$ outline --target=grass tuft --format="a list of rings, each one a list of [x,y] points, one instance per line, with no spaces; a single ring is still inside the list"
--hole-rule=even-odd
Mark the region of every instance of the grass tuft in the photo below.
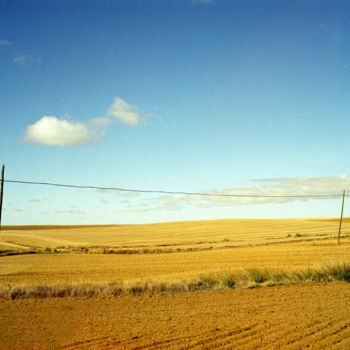
[[[350,282],[350,264],[344,263],[336,265],[326,265],[325,269],[328,273],[329,275],[333,277],[333,279],[343,281]]]
[[[226,272],[219,275],[220,277],[220,281],[222,286],[229,288],[234,288],[236,284],[237,278],[237,277],[234,273],[230,272]]]
[[[206,275],[202,275],[200,276],[200,280],[203,284],[205,286],[209,288],[213,288],[213,287],[218,285],[219,283],[219,281],[216,275],[212,274],[208,274]]]
[[[268,270],[255,268],[252,268],[247,270],[247,278],[248,280],[259,284],[260,283],[266,282],[269,278],[269,274]]]

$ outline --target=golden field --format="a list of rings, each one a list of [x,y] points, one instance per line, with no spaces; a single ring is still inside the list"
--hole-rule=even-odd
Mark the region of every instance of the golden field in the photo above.
[[[1,232],[0,247],[33,247],[37,248],[78,247],[94,247],[98,246],[109,247],[178,247],[211,246],[216,247],[253,245],[277,242],[295,241],[325,238],[334,236],[338,234],[339,219],[287,219],[281,220],[259,219],[237,219],[179,222],[137,225],[76,226],[4,226]],[[343,222],[343,233],[350,233],[350,219],[346,218]]]
[[[348,282],[338,281],[327,284],[328,278],[319,280],[304,275],[303,279],[259,288],[264,283],[249,285],[245,288],[207,288],[191,291],[149,289],[144,293],[99,294],[101,296],[89,298],[89,293],[80,295],[68,294],[45,296],[44,285],[54,291],[57,286],[93,286],[115,285],[129,287],[145,284],[178,283],[182,285],[189,281],[197,281],[205,274],[208,284],[216,273],[271,269],[287,271],[305,271],[309,268],[317,269],[328,264],[350,263],[350,218],[343,221],[341,244],[337,246],[338,219],[238,220],[226,220],[166,223],[147,225],[4,227],[0,234],[0,288],[13,288],[16,298],[0,297],[0,349],[201,349],[205,348],[274,349],[298,349],[302,348],[325,349],[350,349],[350,288]],[[17,290],[30,291],[33,285],[40,294],[28,294],[22,298]]]
[[[47,254],[1,256],[0,283],[9,283],[17,285],[27,285],[67,283],[74,285],[84,283],[133,283],[137,281],[160,281],[169,282],[189,280],[207,272],[223,270],[235,271],[248,268],[278,268],[291,269],[302,268],[327,263],[350,262],[350,219],[345,219],[343,223],[341,245],[335,244],[339,224],[337,219],[312,219],[260,220],[226,220],[168,223],[145,225],[34,227],[5,227],[1,232],[0,247],[3,251],[24,252],[30,250]],[[53,253],[56,248],[56,254],[48,254],[49,247]]]

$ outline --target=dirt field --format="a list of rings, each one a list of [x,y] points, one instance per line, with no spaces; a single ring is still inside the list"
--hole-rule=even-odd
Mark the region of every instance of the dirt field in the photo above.
[[[350,349],[350,287],[348,283],[334,282],[326,284],[314,284],[252,289],[203,291],[169,294],[160,294],[111,298],[83,298],[4,300],[0,300],[0,348],[7,349],[129,349],[207,349],[218,348],[251,349]]]

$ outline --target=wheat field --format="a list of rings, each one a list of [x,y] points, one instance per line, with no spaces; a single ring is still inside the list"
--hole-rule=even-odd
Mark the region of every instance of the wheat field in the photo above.
[[[109,247],[145,247],[186,246],[204,245],[211,246],[240,246],[293,241],[323,239],[336,236],[338,232],[339,219],[285,219],[281,220],[261,219],[236,219],[199,221],[177,222],[137,225],[112,225],[90,226],[3,226],[0,237],[0,247],[38,248],[77,247],[94,247],[98,246]],[[350,219],[346,217],[343,221],[342,233],[347,235],[350,231]]]
[[[345,219],[343,223],[341,245],[337,246],[338,219],[308,219],[264,220],[228,220],[181,222],[144,225],[89,226],[21,227],[4,227],[1,232],[0,247],[2,253],[9,255],[0,257],[0,283],[20,285],[51,285],[59,283],[74,285],[85,283],[121,283],[126,285],[144,281],[159,282],[179,282],[193,279],[204,273],[219,271],[237,271],[249,268],[283,268],[288,270],[311,267],[326,263],[350,262],[349,250],[350,242],[350,219]],[[36,254],[22,254],[27,252]]]

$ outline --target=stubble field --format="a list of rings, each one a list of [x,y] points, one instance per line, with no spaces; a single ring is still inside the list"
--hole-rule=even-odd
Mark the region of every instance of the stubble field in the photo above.
[[[294,348],[349,348],[350,328],[350,285],[346,282],[325,282],[322,278],[317,282],[308,274],[302,281],[282,279],[268,285],[268,278],[260,283],[233,283],[229,288],[210,282],[215,276],[225,273],[245,275],[247,271],[281,270],[299,275],[308,269],[319,269],[328,264],[350,263],[350,219],[344,219],[340,246],[336,244],[338,219],[251,220],[247,219],[169,223],[145,225],[58,227],[5,227],[0,234],[0,285],[3,290],[21,288],[25,291],[40,286],[50,287],[81,286],[117,286],[130,292],[113,296],[103,293],[99,296],[53,297],[48,293],[35,296],[15,294],[13,300],[4,293],[0,300],[0,348],[184,348]],[[176,284],[187,288],[171,288]],[[145,284],[148,288],[134,289]],[[155,290],[148,286],[159,286]]]

